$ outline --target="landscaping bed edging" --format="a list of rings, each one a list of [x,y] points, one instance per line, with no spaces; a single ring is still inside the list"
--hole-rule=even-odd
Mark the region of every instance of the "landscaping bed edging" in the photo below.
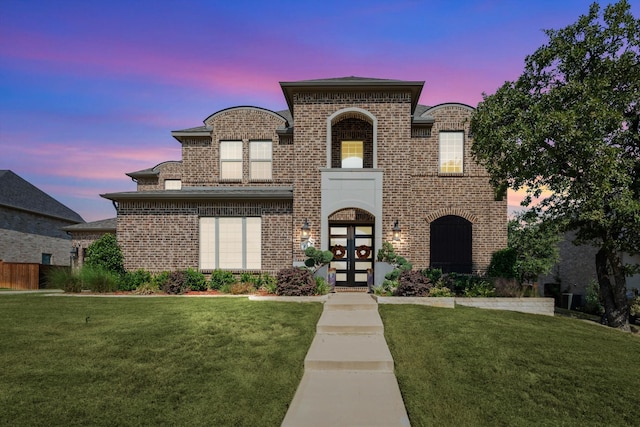
[[[394,297],[378,296],[374,295],[374,298],[381,304],[413,304],[437,307],[449,308],[453,308],[457,305],[488,309],[493,309],[543,315],[554,316],[554,298],[541,298],[537,297],[519,298],[500,297],[490,298],[442,297]]]
[[[510,298],[506,297],[486,298],[472,298],[456,297],[455,302],[459,305],[479,308],[512,311],[535,314],[554,316],[554,304],[555,302],[553,298],[532,297],[524,298]]]
[[[394,297],[373,295],[379,304],[413,304],[446,308],[455,308],[455,297]]]

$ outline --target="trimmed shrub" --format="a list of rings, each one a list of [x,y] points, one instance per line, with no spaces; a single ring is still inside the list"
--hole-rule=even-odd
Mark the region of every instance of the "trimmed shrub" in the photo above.
[[[87,253],[84,265],[90,267],[96,267],[120,275],[124,274],[125,270],[123,264],[123,256],[120,248],[117,242],[115,235],[109,233],[105,234],[99,239],[90,244],[87,249]]]
[[[144,284],[150,284],[152,281],[152,275],[147,270],[140,269],[133,272],[126,272],[123,276],[119,283],[118,289],[124,291],[132,291],[136,289]]]
[[[189,290],[196,291],[203,291],[207,290],[207,282],[206,278],[204,274],[194,269],[190,268],[185,271],[186,282],[186,286]]]
[[[236,282],[234,275],[229,271],[217,269],[212,272],[209,282],[209,288],[213,290],[223,290],[223,288],[231,285]]]
[[[289,267],[279,271],[277,275],[277,279],[276,294],[286,296],[306,296],[315,294],[316,284],[311,272],[307,268]]]
[[[161,289],[168,294],[175,295],[179,295],[185,293],[189,289],[187,285],[187,274],[183,271],[177,271],[170,273],[167,279]]]
[[[398,285],[394,292],[394,296],[416,296],[420,297],[427,296],[432,285],[429,279],[418,271],[403,271],[400,275],[398,281]]]

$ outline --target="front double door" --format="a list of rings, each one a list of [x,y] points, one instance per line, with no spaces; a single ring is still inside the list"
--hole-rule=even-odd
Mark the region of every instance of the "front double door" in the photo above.
[[[336,285],[350,287],[368,287],[368,280],[373,273],[374,263],[374,249],[373,244],[374,240],[372,224],[330,224],[329,247],[333,254],[333,259],[329,267],[336,269]]]

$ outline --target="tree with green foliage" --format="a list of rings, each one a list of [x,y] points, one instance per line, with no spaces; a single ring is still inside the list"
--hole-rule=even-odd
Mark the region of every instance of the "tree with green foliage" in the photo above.
[[[472,130],[475,140],[472,150],[475,159],[490,172],[492,184],[498,189],[526,189],[527,193],[523,206],[532,205],[534,196],[543,199],[532,208],[544,221],[557,223],[562,231],[576,230],[576,244],[590,244],[599,248],[595,260],[600,292],[609,325],[628,330],[629,309],[626,298],[626,277],[631,270],[622,262],[621,253],[640,254],[640,21],[631,15],[629,3],[624,0],[605,8],[603,14],[598,3],[592,4],[587,15],[580,16],[577,22],[559,30],[545,30],[549,41],[526,58],[524,73],[514,82],[506,82],[491,96],[484,95],[472,118]]]
[[[515,254],[514,270],[515,276],[521,283],[532,283],[542,274],[548,274],[559,259],[559,250],[558,246],[561,236],[553,222],[544,222],[530,212],[518,216],[508,223],[508,247],[514,250]]]
[[[86,266],[100,268],[110,272],[122,275],[125,271],[123,263],[123,256],[114,234],[106,233],[99,239],[88,245],[86,258],[84,263]]]

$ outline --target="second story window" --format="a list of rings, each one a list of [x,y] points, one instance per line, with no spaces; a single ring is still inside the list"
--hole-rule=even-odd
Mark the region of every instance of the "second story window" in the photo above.
[[[439,174],[462,174],[463,172],[464,132],[460,131],[442,132],[439,133]]]
[[[272,141],[250,141],[250,180],[272,180]]]
[[[243,145],[242,141],[220,141],[220,180],[242,180],[242,175]]]
[[[363,141],[341,141],[341,168],[363,168],[364,151],[363,148]]]

